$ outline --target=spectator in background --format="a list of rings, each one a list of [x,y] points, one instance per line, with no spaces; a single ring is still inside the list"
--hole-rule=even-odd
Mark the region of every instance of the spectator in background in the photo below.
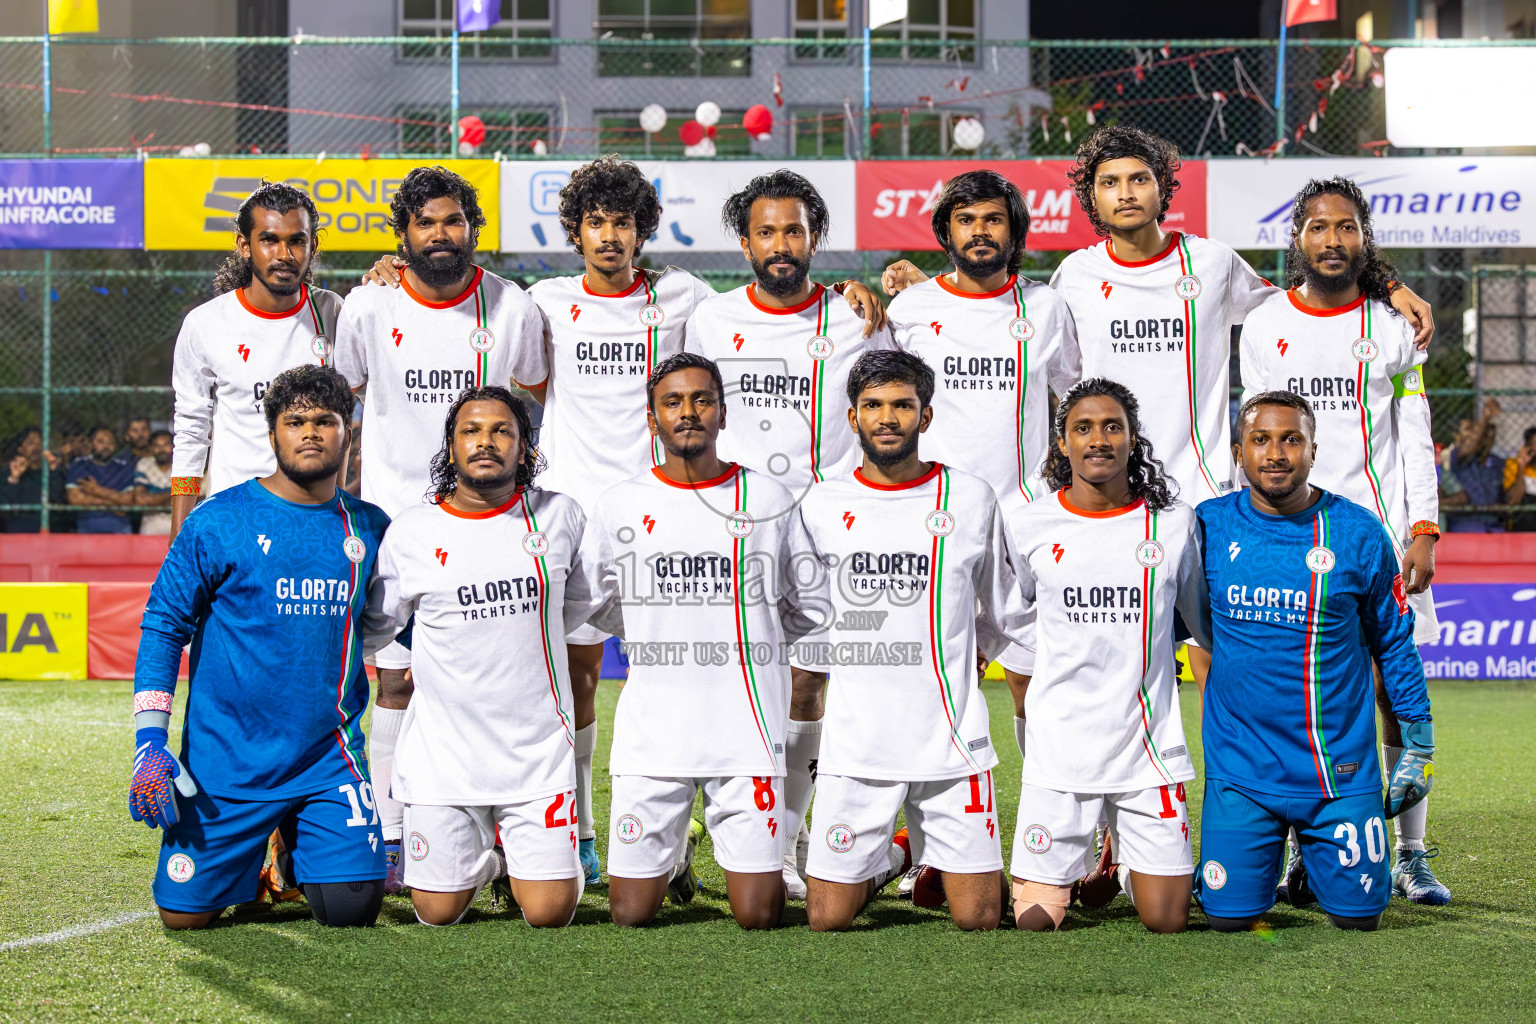
[[[146,417],[136,417],[129,420],[124,438],[125,447],[130,450],[132,457],[135,462],[152,456],[151,443],[152,437],[150,420]]]
[[[1504,502],[1510,505],[1536,505],[1536,427],[1528,427],[1523,434],[1524,444],[1515,456],[1505,461],[1503,479]],[[1519,531],[1536,531],[1536,511],[1519,511],[1510,516],[1509,529]]]
[[[162,430],[153,433],[149,440],[150,455],[140,458],[136,463],[134,479],[134,503],[143,506],[165,506],[168,510],[171,502],[171,470],[174,444],[172,433]],[[169,535],[171,527],[171,514],[167,511],[144,513],[139,529],[141,535]]]
[[[135,466],[127,451],[119,451],[116,434],[111,428],[100,426],[90,432],[90,454],[76,459],[69,467],[66,476],[66,496],[69,504],[86,510],[78,514],[77,529],[78,533],[132,533],[129,521],[125,513],[105,510],[114,506],[125,507],[134,505],[133,485]]]
[[[6,472],[4,480],[0,482],[0,505],[37,504],[41,503],[41,467],[44,454],[42,432],[36,427],[28,427],[9,439],[3,449]],[[9,511],[0,514],[0,523],[6,533],[37,533],[40,527],[40,517],[38,512]]]
[[[1497,431],[1497,418],[1501,411],[1497,399],[1486,400],[1482,417],[1477,420],[1466,418],[1460,421],[1454,444],[1447,449],[1444,466],[1452,478],[1446,481],[1442,473],[1443,491],[1465,495],[1459,501],[1452,497],[1449,505],[1490,506],[1504,503],[1505,487],[1504,480],[1505,460],[1495,455],[1492,450]],[[1503,532],[1505,517],[1496,513],[1461,513],[1446,511],[1448,532]]]

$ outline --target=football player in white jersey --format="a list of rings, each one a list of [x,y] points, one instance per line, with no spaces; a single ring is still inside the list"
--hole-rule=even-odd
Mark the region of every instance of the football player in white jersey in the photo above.
[[[1439,632],[1431,590],[1439,512],[1435,450],[1421,368],[1428,355],[1414,346],[1412,327],[1388,305],[1393,267],[1374,245],[1369,202],[1353,180],[1311,180],[1297,195],[1292,213],[1293,237],[1287,256],[1287,277],[1298,284],[1288,292],[1273,295],[1246,320],[1241,340],[1240,372],[1246,398],[1270,390],[1290,391],[1310,400],[1318,423],[1318,449],[1311,480],[1376,513],[1399,559],[1408,600],[1415,613],[1414,643],[1435,643]],[[1449,903],[1450,893],[1429,868],[1425,846],[1428,801],[1424,799],[1393,819],[1397,836],[1392,878],[1394,890],[1416,903]],[[1381,714],[1384,757],[1393,764],[1403,745],[1401,731],[1377,666],[1376,691]],[[1307,899],[1300,858],[1293,856],[1285,887],[1287,900]]]
[[[686,327],[685,349],[716,361],[726,382],[726,404],[737,426],[720,437],[721,455],[778,481],[798,500],[812,484],[855,468],[857,455],[853,435],[843,427],[844,393],[849,369],[864,351],[894,348],[881,302],[861,283],[843,283],[844,303],[835,291],[810,279],[811,263],[830,223],[826,203],[810,181],[790,170],[782,169],[757,177],[726,201],[722,217],[727,230],[735,232],[756,280],[701,303]],[[792,823],[802,822],[812,797],[821,730],[824,680],[796,668],[786,751],[786,814]],[[802,824],[786,828],[784,877],[791,899],[804,899],[805,885],[799,866]]]
[[[612,919],[621,926],[643,925],[654,918],[669,890],[677,903],[689,901],[697,885],[691,861],[701,832],[691,813],[700,789],[717,862],[724,869],[732,915],[744,929],[777,926],[786,900],[782,871],[783,832],[790,826],[783,798],[784,744],[790,697],[789,643],[826,624],[825,610],[812,606],[799,581],[814,579],[807,542],[789,491],[766,475],[718,458],[715,439],[727,424],[723,383],[714,362],[689,352],[664,359],[648,381],[650,431],[665,450],[663,463],[611,488],[599,499],[588,536],[604,592],[611,600],[599,622],[624,637],[631,668],[616,710],[610,766],[613,790],[608,844]]]
[[[529,925],[558,928],[571,922],[583,888],[574,809],[574,726],[563,636],[601,603],[581,557],[585,517],[572,498],[532,486],[540,457],[531,444],[531,421],[525,405],[499,384],[467,388],[447,410],[442,449],[431,463],[436,502],[409,506],[393,519],[379,554],[378,582],[369,599],[379,615],[400,626],[411,623],[413,693],[393,759],[391,789],[405,805],[405,877],[419,921],[433,926],[458,923],[481,886],[506,884]]]
[[[921,358],[910,353],[878,351],[864,354],[849,373],[847,423],[863,451],[862,466],[812,488],[798,510],[825,574],[817,573],[838,626],[825,642],[806,642],[801,656],[809,666],[837,672],[828,699],[808,862],[808,918],[812,930],[844,930],[880,888],[915,861],[933,868],[955,923],[965,931],[998,927],[1005,894],[993,772],[998,760],[989,732],[987,705],[978,685],[978,653],[989,659],[1030,635],[1011,562],[1003,516],[989,482],[921,456],[918,441],[933,419],[934,373]],[[893,844],[897,815],[905,808],[910,854]]]
[[[441,413],[465,388],[514,383],[539,386],[547,374],[540,312],[520,286],[483,270],[472,262],[484,218],[473,185],[442,167],[417,167],[404,177],[391,202],[391,222],[407,265],[400,289],[356,288],[350,292],[341,313],[335,341],[335,365],[355,389],[366,387],[361,495],[394,516],[426,501],[431,485],[429,470],[441,429]],[[410,698],[410,652],[396,643],[375,655],[380,685],[370,730],[371,756],[378,776],[388,778],[394,749]],[[391,874],[386,888],[398,893],[403,808],[396,799],[380,792],[380,816]]]
[[[312,287],[311,267],[318,251],[318,215],[312,199],[302,190],[285,183],[265,181],[242,202],[235,218],[235,248],[218,271],[214,284],[217,297],[187,313],[174,348],[172,382],[175,393],[171,539],[200,498],[275,470],[261,401],[271,379],[280,372],[300,364],[328,364],[333,333],[342,302],[337,294]]]
[[[1124,384],[1090,377],[1061,399],[1045,476],[1055,496],[1015,508],[1008,516],[1021,592],[1034,612],[1034,643],[1013,647],[1001,658],[1016,694],[1024,691],[1024,713],[1016,723],[1024,763],[1011,865],[1016,920],[1020,928],[1044,932],[1060,927],[1101,813],[1107,812],[1124,886],[1148,930],[1178,932],[1187,925],[1193,869],[1184,784],[1195,777],[1179,713],[1173,637],[1175,609],[1208,649],[1209,617],[1193,508],[1175,498],[1139,422],[1137,400]]]

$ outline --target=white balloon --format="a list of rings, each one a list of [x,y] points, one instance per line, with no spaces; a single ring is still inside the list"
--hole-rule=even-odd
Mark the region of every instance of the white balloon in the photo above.
[[[718,104],[712,101],[704,101],[697,106],[695,113],[695,119],[706,128],[716,125],[719,121],[722,113]]]
[[[461,157],[470,157],[476,154],[477,147],[466,141],[458,143],[458,151]]]
[[[206,157],[211,155],[211,146],[205,142],[198,142],[192,147],[195,153],[199,157]]]
[[[650,133],[656,133],[661,131],[665,128],[668,119],[666,110],[661,104],[653,103],[648,105],[640,112],[639,123],[643,131]]]
[[[979,120],[972,118],[961,118],[954,123],[952,133],[953,141],[956,148],[962,150],[974,150],[980,147],[985,137],[985,128]]]
[[[548,149],[547,143],[542,140],[535,140],[532,144],[532,152],[537,156],[541,157],[547,155]]]
[[[684,148],[684,157],[690,157],[708,158],[717,155],[714,140],[706,137],[698,143]]]
[[[186,158],[194,157],[197,155],[193,146],[183,146],[178,151],[178,156]]]

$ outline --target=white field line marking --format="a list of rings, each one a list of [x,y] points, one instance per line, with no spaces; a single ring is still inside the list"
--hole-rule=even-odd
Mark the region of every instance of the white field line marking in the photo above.
[[[65,941],[101,932],[127,924],[156,916],[156,911],[139,911],[124,914],[90,923],[71,926],[54,932],[9,941],[0,943],[0,951],[4,951]]]

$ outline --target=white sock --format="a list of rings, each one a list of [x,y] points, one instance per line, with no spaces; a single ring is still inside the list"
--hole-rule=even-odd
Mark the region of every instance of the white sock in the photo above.
[[[1025,755],[1026,719],[1015,716],[1014,721],[1016,742],[1022,759]]]
[[[575,762],[577,775],[576,803],[579,825],[578,836],[581,840],[595,839],[595,827],[592,809],[592,775],[593,757],[596,747],[598,728],[595,721],[587,726],[577,730],[574,735]]]
[[[1427,799],[1400,813],[1393,821],[1396,838],[1396,850],[1425,850],[1424,841],[1427,828]],[[1382,744],[1382,752],[1386,770],[1390,773],[1402,751],[1402,747]]]
[[[386,843],[400,843],[403,833],[403,805],[389,794],[389,790],[396,745],[400,730],[408,710],[379,707],[376,703],[372,710],[369,744],[370,771],[376,806],[378,810],[383,838]]]
[[[1119,868],[1118,875],[1122,890],[1134,907],[1135,901],[1132,889],[1132,883],[1130,870],[1126,865],[1122,864]]]
[[[784,794],[786,813],[786,823],[783,833],[787,850],[793,851],[796,837],[802,827],[811,803],[814,790],[814,764],[818,760],[822,731],[822,721],[792,721],[788,723],[786,742],[786,777]]]
[[[892,842],[888,850],[888,869],[877,876],[874,880],[877,889],[887,884],[893,879],[898,877],[903,873],[902,869],[906,859],[906,852],[898,845]]]

